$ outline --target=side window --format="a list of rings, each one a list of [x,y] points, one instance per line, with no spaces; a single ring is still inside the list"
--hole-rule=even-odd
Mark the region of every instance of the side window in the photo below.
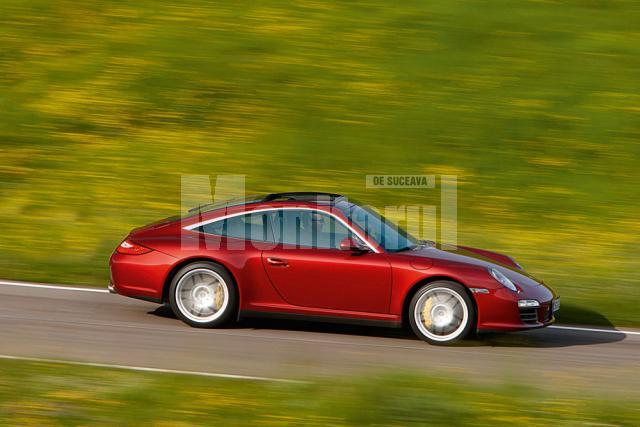
[[[307,247],[327,249],[339,249],[340,242],[346,237],[351,237],[352,233],[348,228],[332,216],[323,212],[308,210],[279,210],[269,212],[274,228],[275,237],[277,242],[280,243],[302,247]]]
[[[241,215],[210,223],[197,228],[196,230],[204,233],[247,240],[264,241],[273,242],[272,234],[270,230],[266,213],[257,213],[251,214]]]

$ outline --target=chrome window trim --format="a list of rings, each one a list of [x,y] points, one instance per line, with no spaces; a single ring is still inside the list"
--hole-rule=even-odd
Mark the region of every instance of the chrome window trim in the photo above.
[[[361,233],[349,225],[346,221],[334,214],[323,210],[305,207],[279,207],[275,208],[270,208],[258,209],[247,211],[238,212],[208,220],[187,226],[182,228],[186,230],[193,231],[197,228],[211,223],[221,221],[233,217],[255,213],[264,212],[286,210],[304,210],[317,212],[326,214],[336,219],[348,229],[352,232],[370,248],[375,253],[381,253],[372,244],[365,239]]]

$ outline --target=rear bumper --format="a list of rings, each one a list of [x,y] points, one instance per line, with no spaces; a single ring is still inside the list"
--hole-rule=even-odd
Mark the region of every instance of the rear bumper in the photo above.
[[[146,254],[136,255],[126,255],[114,252],[110,260],[110,282],[108,286],[109,292],[121,295],[154,302],[161,302],[165,280],[173,265],[176,261],[176,258],[158,251],[153,251]]]

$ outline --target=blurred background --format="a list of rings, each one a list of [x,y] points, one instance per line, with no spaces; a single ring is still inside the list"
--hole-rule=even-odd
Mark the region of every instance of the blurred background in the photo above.
[[[592,324],[640,325],[639,256],[640,146],[640,31],[640,4],[632,1],[406,1],[400,6],[384,1],[351,2],[329,1],[203,2],[121,1],[99,2],[2,0],[0,12],[0,278],[106,286],[110,252],[131,228],[179,212],[181,174],[246,174],[247,193],[308,190],[340,192],[376,206],[439,203],[439,191],[364,188],[366,174],[445,174],[458,176],[458,242],[508,253],[560,292],[564,304],[561,321]]]
[[[640,328],[640,143],[640,2],[628,0],[464,0],[343,2],[338,0],[266,1],[261,2],[1,0],[0,9],[0,278],[106,287],[110,252],[132,228],[181,212],[181,176],[223,174],[246,175],[246,192],[325,191],[342,193],[377,207],[440,204],[440,190],[366,188],[366,175],[455,175],[458,182],[458,243],[507,253],[562,295],[561,323]],[[534,334],[472,342],[459,349],[416,349],[409,340],[384,354],[425,356],[426,373],[408,372],[358,378],[337,376],[302,385],[170,375],[11,359],[9,345],[0,348],[0,421],[9,425],[138,424],[308,425],[423,424],[524,425],[634,425],[638,419],[636,342],[624,335],[561,335],[557,328]],[[2,315],[6,334],[36,355],[40,347],[63,359],[66,348],[80,351],[84,360],[103,360],[95,341],[106,335],[76,336],[69,344],[53,342],[47,331],[80,327],[71,322],[29,323],[27,317],[67,318],[54,298],[72,298],[67,294],[40,299],[48,311],[13,314],[9,305],[30,291],[13,289]],[[369,333],[393,345],[391,332],[341,333],[339,328],[323,331],[334,344],[311,343],[322,331],[310,329],[304,343],[297,342],[280,367],[301,369],[322,356],[320,345],[338,357],[361,354],[362,367],[375,366],[378,343],[366,348]],[[121,335],[140,333],[132,353],[154,354],[150,332],[122,321],[126,327],[112,331],[116,349]],[[492,377],[479,385],[454,358],[433,368],[428,362],[458,354],[485,361],[466,367]],[[246,329],[259,340],[246,339],[236,348],[275,349],[266,338],[295,332]],[[168,319],[154,316],[159,328],[179,328]],[[29,341],[13,330],[29,330],[42,339]],[[96,304],[88,306],[102,314],[113,306]],[[192,369],[187,360],[178,360],[173,367]],[[154,312],[128,310],[142,319]],[[238,366],[249,364],[237,353]],[[524,378],[536,377],[535,387]]]

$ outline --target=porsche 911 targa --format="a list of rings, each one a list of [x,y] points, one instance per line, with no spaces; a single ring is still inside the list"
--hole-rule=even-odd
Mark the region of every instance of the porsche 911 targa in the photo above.
[[[561,301],[553,290],[527,273],[510,256],[471,247],[438,245],[432,242],[420,241],[370,208],[337,194],[297,192],[262,195],[193,209],[186,215],[167,219],[132,231],[116,249],[110,260],[110,291],[122,295],[170,305],[176,316],[191,326],[212,328],[240,318],[262,316],[303,318],[324,321],[352,322],[395,327],[410,325],[417,336],[433,344],[451,343],[479,330],[519,330],[543,327],[552,324]]]

